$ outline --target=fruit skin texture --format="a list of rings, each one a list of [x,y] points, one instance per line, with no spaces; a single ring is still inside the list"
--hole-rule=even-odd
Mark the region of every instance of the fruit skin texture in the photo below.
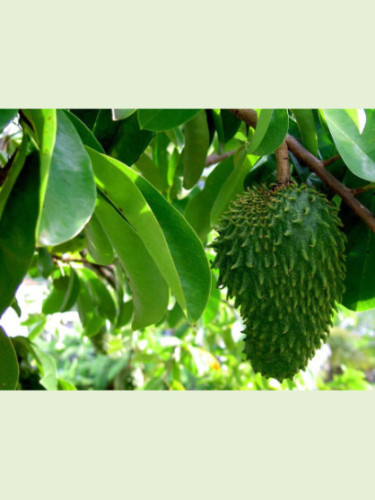
[[[331,317],[336,301],[340,302],[344,291],[346,238],[339,228],[342,224],[337,214],[337,208],[331,204],[324,195],[309,186],[293,184],[287,186],[268,188],[264,185],[249,189],[233,201],[221,220],[219,235],[213,243],[217,253],[213,266],[219,269],[219,286],[228,288],[228,297],[235,297],[235,306],[240,308],[245,324],[245,353],[255,372],[260,372],[264,376],[278,379],[291,378],[300,370],[306,368],[308,361],[327,338],[331,324]]]

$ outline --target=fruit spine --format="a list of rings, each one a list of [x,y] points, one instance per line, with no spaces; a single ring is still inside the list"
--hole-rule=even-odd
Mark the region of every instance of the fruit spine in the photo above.
[[[305,185],[294,184],[270,189],[263,185],[249,189],[232,202],[228,210],[222,218],[218,236],[213,245],[217,253],[213,266],[219,269],[219,286],[227,288],[229,297],[235,297],[235,306],[240,308],[245,324],[245,353],[255,372],[281,380],[291,378],[300,370],[306,367],[309,359],[327,338],[335,302],[341,300],[344,289],[345,265],[345,235],[339,228],[342,224],[337,214],[337,208],[330,203],[324,195]]]

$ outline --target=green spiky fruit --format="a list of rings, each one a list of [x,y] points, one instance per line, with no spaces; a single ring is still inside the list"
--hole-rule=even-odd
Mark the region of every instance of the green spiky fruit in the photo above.
[[[300,370],[306,368],[308,361],[327,338],[336,301],[340,302],[344,290],[345,264],[345,235],[339,228],[342,224],[337,214],[337,208],[330,203],[324,195],[305,185],[292,185],[270,189],[263,185],[247,190],[234,201],[222,218],[218,236],[213,245],[217,253],[213,266],[219,269],[219,285],[227,288],[229,297],[235,297],[235,306],[240,308],[245,324],[245,353],[255,372],[281,380],[291,378]]]

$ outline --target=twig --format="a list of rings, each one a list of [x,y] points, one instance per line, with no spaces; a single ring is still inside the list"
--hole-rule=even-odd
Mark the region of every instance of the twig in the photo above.
[[[375,190],[375,183],[371,183],[362,187],[354,189],[351,189],[352,194],[355,195],[361,194],[372,190]]]
[[[325,164],[306,149],[291,135],[287,134],[285,141],[290,151],[301,161],[306,165],[324,181],[332,191],[339,195],[342,199],[367,225],[375,233],[375,218],[371,211],[358,201],[353,194],[352,190],[345,186],[339,181],[325,168]],[[256,127],[256,111],[247,109],[245,110],[229,110],[236,116],[241,119],[254,128]]]
[[[213,164],[218,163],[227,158],[235,154],[235,150],[224,153],[224,154],[221,155],[213,154],[208,157],[207,158],[205,164],[206,167],[210,166]]]
[[[86,267],[90,268],[99,274],[108,281],[110,285],[114,288],[116,288],[116,282],[113,273],[112,268],[108,266],[102,266],[102,265],[87,261],[86,259],[70,258],[62,257],[56,254],[52,254],[52,258],[56,261],[59,261],[65,263],[82,263]]]
[[[293,137],[288,134],[286,139],[289,149],[326,183],[330,189],[340,196],[343,200],[359,217],[363,219],[370,229],[375,233],[375,218],[369,209],[368,209],[356,199],[351,190],[335,178],[325,167],[323,162],[318,159],[308,151]]]
[[[290,183],[290,169],[289,160],[288,147],[285,140],[281,145],[275,152],[276,159],[277,165],[277,174],[276,181],[279,186],[284,186]]]
[[[336,155],[323,161],[324,166],[326,167],[330,165],[336,161],[337,161],[341,159],[341,157],[340,155]]]
[[[238,118],[243,121],[248,125],[254,128],[256,127],[257,121],[257,114],[255,110],[251,109],[227,109]]]

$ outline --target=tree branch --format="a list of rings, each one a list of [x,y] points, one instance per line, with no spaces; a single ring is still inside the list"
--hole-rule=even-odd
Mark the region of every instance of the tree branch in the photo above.
[[[276,181],[279,186],[283,186],[287,185],[290,181],[290,170],[289,159],[288,146],[285,140],[281,145],[275,152],[276,159],[277,165],[277,174]]]
[[[336,155],[323,161],[323,163],[325,167],[330,165],[336,161],[340,160],[341,158],[341,156],[340,155]]]
[[[354,189],[351,189],[352,194],[355,195],[361,194],[372,190],[375,190],[375,183],[370,183],[362,187]]]
[[[375,218],[371,211],[356,199],[352,191],[335,178],[325,167],[325,163],[317,158],[300,144],[293,136],[287,134],[285,141],[289,149],[296,157],[306,165],[327,184],[330,189],[340,196],[345,203],[362,219],[373,232],[375,232]],[[256,128],[256,111],[246,109],[244,110],[228,110],[250,126]]]
[[[218,163],[227,158],[235,154],[235,150],[232,150],[221,155],[213,154],[208,157],[207,158],[205,164],[206,167],[210,166],[213,164]]]
[[[56,254],[52,254],[52,258],[56,261],[60,261],[64,263],[81,263],[86,267],[91,269],[108,281],[109,284],[114,288],[116,288],[116,283],[112,268],[91,262],[90,262],[83,258],[82,259],[74,258],[70,258],[62,257]]]

